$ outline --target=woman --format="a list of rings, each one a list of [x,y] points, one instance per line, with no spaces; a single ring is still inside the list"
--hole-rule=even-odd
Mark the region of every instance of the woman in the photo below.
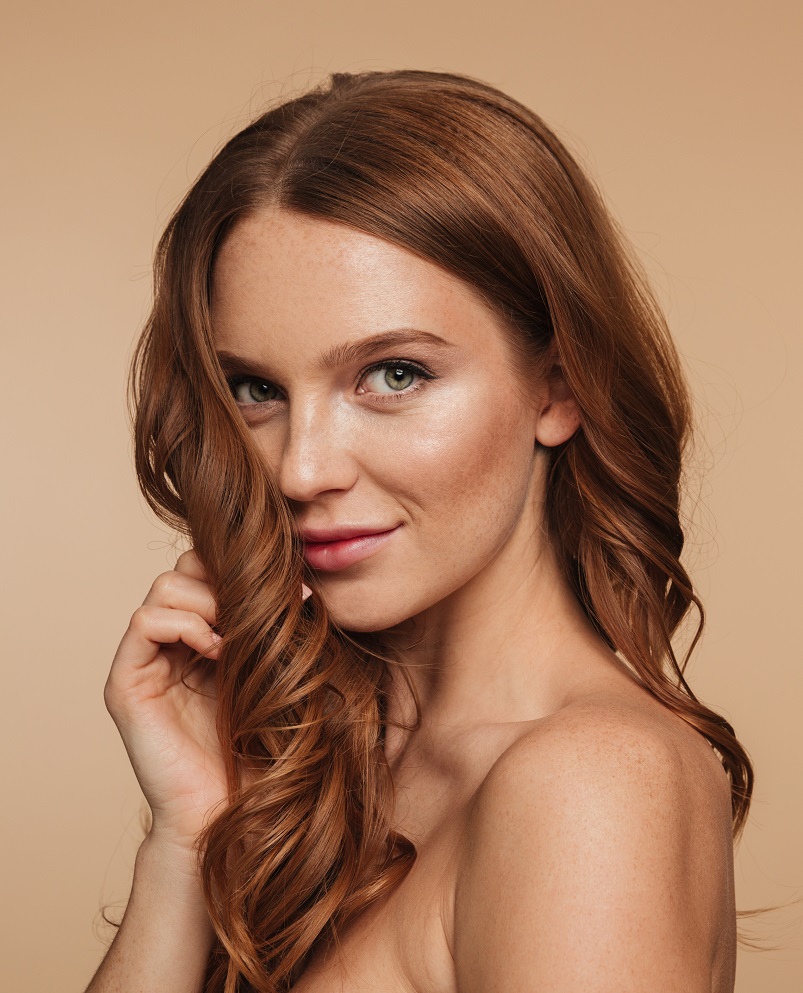
[[[664,322],[592,185],[544,123],[525,107],[479,81],[443,72],[334,74],[328,84],[273,109],[230,140],[191,189],[166,230],[158,250],[155,301],[133,369],[138,473],[143,491],[160,517],[191,537],[193,548],[155,582],[120,644],[105,695],[153,814],[121,929],[88,990],[429,991],[729,991],[734,984],[735,934],[732,846],[745,821],[752,787],[752,766],[728,723],[693,697],[671,639],[692,606],[703,613],[679,558],[684,539],[677,513],[689,400]]]

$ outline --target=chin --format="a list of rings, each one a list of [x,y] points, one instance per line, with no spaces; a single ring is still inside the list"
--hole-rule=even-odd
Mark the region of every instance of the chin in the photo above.
[[[406,614],[400,614],[398,610],[386,612],[374,609],[366,610],[363,606],[362,610],[339,610],[331,608],[327,605],[330,617],[334,624],[347,632],[358,633],[364,633],[384,631],[403,623],[410,616]]]
[[[394,603],[385,603],[366,597],[355,599],[349,598],[350,602],[346,602],[346,598],[324,594],[323,599],[332,622],[340,628],[348,632],[359,633],[380,632],[401,625],[412,618],[417,611],[413,605],[400,605],[398,601]]]

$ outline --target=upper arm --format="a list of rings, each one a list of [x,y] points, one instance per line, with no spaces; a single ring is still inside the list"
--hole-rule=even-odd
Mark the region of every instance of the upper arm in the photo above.
[[[699,794],[688,789],[689,763],[667,735],[617,719],[593,719],[586,723],[562,725],[522,740],[500,759],[478,793],[469,829],[468,846],[458,882],[455,909],[455,960],[460,993],[489,993],[515,990],[524,993],[637,993],[692,993],[711,989],[712,949],[712,907],[717,907],[718,867],[706,865],[710,845],[701,856],[698,834],[702,823],[714,824],[714,836],[721,837],[721,815],[700,814]]]

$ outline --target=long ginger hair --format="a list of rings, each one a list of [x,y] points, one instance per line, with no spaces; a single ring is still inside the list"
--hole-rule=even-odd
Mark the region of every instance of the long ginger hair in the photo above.
[[[521,104],[473,77],[406,70],[335,75],[307,93],[273,107],[226,143],[192,187],[165,229],[155,257],[155,301],[131,367],[137,472],[144,495],[161,519],[189,535],[210,576],[224,638],[219,673],[218,729],[226,757],[231,799],[199,838],[205,894],[218,940],[207,977],[208,991],[275,993],[289,989],[313,949],[400,881],[412,865],[416,849],[389,824],[393,785],[383,751],[389,654],[378,635],[350,635],[333,624],[319,596],[300,603],[301,579],[314,588],[288,503],[252,444],[215,356],[210,314],[212,272],[217,250],[238,220],[269,205],[341,223],[412,251],[470,284],[501,316],[523,358],[557,361],[581,411],[581,429],[551,454],[546,509],[548,531],[573,590],[602,638],[629,663],[652,694],[702,734],[713,745],[731,781],[734,838],[740,836],[754,784],[751,762],[727,721],[697,700],[682,674],[703,626],[703,611],[680,559],[684,536],[679,517],[682,458],[689,431],[690,403],[678,359],[659,308],[596,189],[542,119]],[[693,607],[697,633],[680,659],[672,638]]]

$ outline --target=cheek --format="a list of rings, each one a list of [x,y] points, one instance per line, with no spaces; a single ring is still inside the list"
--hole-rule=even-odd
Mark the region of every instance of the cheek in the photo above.
[[[392,516],[395,511],[408,526],[397,548],[380,560],[366,560],[366,569],[326,576],[328,606],[336,622],[356,631],[387,629],[426,609],[463,586],[483,570],[510,535],[521,515],[533,476],[534,456],[533,428],[522,405],[509,396],[501,400],[496,393],[479,400],[476,392],[444,401],[381,420],[363,421],[352,434],[350,449],[361,465],[355,495],[360,508],[381,507]]]
[[[531,427],[521,406],[511,398],[500,402],[498,395],[448,409],[444,407],[426,419],[416,419],[413,429],[400,425],[396,451],[404,457],[392,464],[393,484],[418,533],[427,537],[431,547],[452,560],[468,551],[479,556],[494,550],[509,532],[520,513],[532,473],[534,449]]]

